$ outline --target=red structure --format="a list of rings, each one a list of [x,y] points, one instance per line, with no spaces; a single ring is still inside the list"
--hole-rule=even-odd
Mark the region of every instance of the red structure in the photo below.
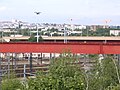
[[[116,42],[118,43],[75,43],[71,42],[73,43],[0,43],[0,52],[3,53],[8,53],[6,52],[15,53],[61,53],[70,51],[72,53],[76,53],[91,54],[120,54],[120,43]]]

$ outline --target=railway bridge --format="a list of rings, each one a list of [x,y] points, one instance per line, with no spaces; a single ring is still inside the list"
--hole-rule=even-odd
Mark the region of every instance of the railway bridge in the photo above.
[[[1,62],[3,59],[1,58],[1,54],[6,53],[7,55],[6,63],[8,75],[9,77],[10,71],[10,66],[12,65],[13,68],[18,71],[16,68],[16,66],[21,66],[16,64],[17,59],[18,58],[14,57],[15,59],[10,60],[10,53],[29,53],[30,57],[29,55],[29,62],[28,66],[30,67],[28,70],[30,74],[31,75],[35,69],[33,69],[33,62],[32,53],[58,53],[70,52],[74,54],[79,54],[77,53],[82,54],[120,54],[120,42],[70,42],[66,43],[60,42],[51,42],[49,43],[44,42],[40,43],[0,43],[0,80],[1,83],[2,67],[2,66],[6,66]],[[23,65],[21,71],[22,73],[24,70],[23,69]],[[41,63],[42,61],[42,54],[41,55]],[[24,71],[24,76],[27,74]]]
[[[79,43],[75,42],[65,43],[55,42],[57,43],[51,42],[52,43],[47,43],[41,42],[43,43],[0,43],[0,53],[9,53],[7,52],[12,53],[62,53],[68,51],[72,52],[70,53],[75,53],[90,54],[120,54],[120,42],[102,43],[100,41],[99,43],[91,42],[93,43],[88,42],[90,43]]]

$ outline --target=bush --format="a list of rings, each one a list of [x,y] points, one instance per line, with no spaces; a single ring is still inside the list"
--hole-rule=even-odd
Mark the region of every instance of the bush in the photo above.
[[[28,81],[29,89],[30,90],[83,90],[85,89],[84,74],[83,76],[82,71],[79,66],[75,65],[73,65],[74,61],[73,57],[69,54],[67,56],[63,56],[60,58],[53,60],[52,60],[49,70],[50,71],[46,74],[37,73],[37,78],[33,79],[30,79],[29,83]]]
[[[25,89],[24,85],[20,82],[21,81],[16,78],[14,73],[11,73],[9,77],[9,79],[7,75],[4,77],[3,76],[2,85],[1,83],[2,90],[25,90]]]

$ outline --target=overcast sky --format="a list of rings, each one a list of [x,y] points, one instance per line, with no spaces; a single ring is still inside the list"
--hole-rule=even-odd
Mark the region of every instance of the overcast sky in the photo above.
[[[107,19],[112,21],[108,24],[120,25],[120,0],[0,0],[0,21],[7,20],[7,21],[10,20],[15,19],[24,21],[28,22],[32,22],[51,23],[69,23],[86,24],[104,24],[104,20],[106,20]],[[42,12],[39,16],[35,15],[34,11],[38,11]],[[69,20],[72,19],[72,21]]]

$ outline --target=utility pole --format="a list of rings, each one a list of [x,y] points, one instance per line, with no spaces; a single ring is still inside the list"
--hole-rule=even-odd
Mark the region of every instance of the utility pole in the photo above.
[[[39,41],[39,39],[38,30],[39,32],[38,28],[38,24],[36,24],[37,32],[37,44]],[[42,12],[33,12],[37,15],[38,15]]]
[[[64,30],[64,43],[67,43],[67,37],[66,39],[67,34],[67,30],[65,29],[67,29],[65,25]]]
[[[3,34],[4,32],[2,30],[2,44],[3,42]]]

